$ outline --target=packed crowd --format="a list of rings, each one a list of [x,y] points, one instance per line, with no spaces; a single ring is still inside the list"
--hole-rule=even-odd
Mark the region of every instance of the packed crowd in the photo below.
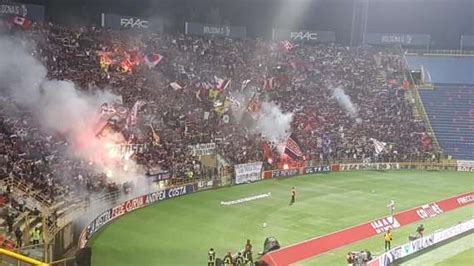
[[[30,30],[14,33],[36,44],[31,52],[48,68],[48,77],[60,80],[72,80],[81,90],[88,91],[103,88],[121,96],[124,105],[130,107],[139,99],[147,102],[140,112],[140,125],[142,134],[137,141],[154,145],[147,151],[134,157],[138,163],[149,169],[158,167],[176,177],[191,173],[191,176],[207,176],[215,174],[215,170],[203,169],[197,157],[190,152],[189,145],[216,142],[218,152],[229,165],[264,160],[262,145],[265,141],[264,136],[251,131],[231,114],[234,106],[218,111],[215,98],[227,103],[225,97],[255,89],[253,100],[274,102],[285,112],[293,113],[291,129],[299,141],[306,160],[327,161],[352,159],[359,160],[409,160],[424,159],[431,150],[429,143],[421,142],[425,129],[423,123],[412,118],[412,107],[405,99],[401,84],[403,80],[402,63],[396,52],[369,47],[351,49],[334,44],[314,45],[300,45],[289,49],[278,43],[254,40],[209,39],[183,35],[146,34],[90,28],[71,29],[49,24],[35,25]],[[85,162],[63,155],[68,143],[62,136],[45,134],[27,111],[16,106],[7,98],[2,98],[0,108],[0,177],[14,176],[27,181],[53,200],[55,196],[73,189],[79,191],[117,190],[118,186],[107,181],[106,174],[96,173]],[[160,53],[162,60],[154,67],[140,62],[125,70],[119,66],[103,65],[101,55],[106,54],[126,54],[129,63],[136,54]],[[356,112],[349,115],[332,94],[332,88],[342,87],[356,108]],[[215,94],[216,77],[232,82]],[[385,150],[376,152],[372,139],[387,143]],[[278,151],[273,147],[274,164],[266,167],[277,167]],[[148,125],[152,125],[160,139],[152,131]]]

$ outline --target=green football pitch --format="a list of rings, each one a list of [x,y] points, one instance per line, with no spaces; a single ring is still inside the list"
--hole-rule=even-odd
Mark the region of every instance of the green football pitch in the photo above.
[[[426,265],[447,266],[451,265],[460,266],[470,266],[474,265],[474,234],[470,234],[445,244],[429,251],[421,255],[406,262],[401,264],[401,266],[411,266]]]
[[[206,265],[208,248],[212,247],[216,250],[218,257],[223,257],[227,251],[235,252],[244,248],[245,240],[250,239],[254,247],[254,254],[262,250],[264,239],[268,236],[275,236],[283,247],[311,238],[363,223],[388,214],[387,205],[391,199],[396,200],[396,212],[431,202],[474,190],[474,173],[446,172],[397,171],[387,172],[368,171],[366,172],[345,172],[302,176],[278,180],[271,180],[196,193],[162,202],[129,214],[108,225],[94,236],[90,242],[93,252],[92,262],[94,266],[123,265]],[[473,216],[474,207],[470,206],[444,214],[425,222],[430,228],[448,226]],[[320,265],[345,265],[344,258],[348,247],[315,258],[303,264]],[[271,192],[270,197],[236,205],[226,206],[220,205],[221,201],[228,201]],[[359,246],[367,243],[369,249],[378,244],[380,239],[372,238],[358,243]],[[296,187],[297,195],[296,204],[289,206],[291,187]],[[406,236],[415,229],[407,227],[404,239],[399,238],[400,243],[406,242]]]

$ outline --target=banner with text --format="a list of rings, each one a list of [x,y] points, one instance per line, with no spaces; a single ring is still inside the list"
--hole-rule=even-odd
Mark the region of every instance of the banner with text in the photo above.
[[[367,33],[365,40],[365,44],[378,45],[388,45],[399,44],[407,46],[428,46],[430,43],[430,39],[431,39],[430,35],[424,34],[408,34],[386,33]]]
[[[33,21],[44,21],[44,16],[45,10],[44,6],[38,5],[27,4],[23,4],[11,2],[5,3],[0,3],[0,17],[6,17],[15,16],[27,18]]]
[[[339,171],[344,171],[363,170],[396,170],[400,169],[400,167],[399,163],[357,163],[353,164],[340,164],[339,167]]]
[[[272,175],[272,178],[284,177],[288,177],[295,176],[300,174],[300,170],[299,168],[296,168],[292,169],[283,169],[275,170],[271,171]]]
[[[470,160],[457,160],[457,171],[464,172],[474,172],[474,161]]]
[[[474,191],[457,196],[435,202],[400,212],[392,216],[384,217],[362,224],[309,240],[274,251],[261,258],[271,266],[280,265],[290,265],[320,254],[385,232],[400,227],[434,217],[440,214],[472,204],[474,199]]]
[[[384,253],[377,258],[371,261],[366,265],[371,266],[386,266],[391,265],[397,260],[411,255],[422,250],[454,237],[470,231],[474,229],[474,219],[464,222],[458,224],[450,228],[439,231],[427,236],[419,238],[415,240],[400,246],[394,248],[389,251]]]
[[[287,40],[295,42],[303,42],[326,43],[330,43],[335,42],[336,37],[335,32],[331,31],[323,31],[301,30],[297,30],[277,29],[273,29],[272,34],[272,40],[277,41]]]
[[[305,167],[304,170],[304,174],[314,174],[323,173],[327,173],[331,171],[331,167],[327,165],[323,166],[317,166]]]
[[[474,48],[474,35],[462,35],[461,38],[461,47],[462,49],[469,48]]]
[[[90,237],[106,224],[119,217],[134,210],[139,209],[154,203],[176,197],[188,194],[196,191],[196,184],[189,184],[186,185],[170,188],[134,198],[121,203],[103,212],[90,222],[88,226],[81,232],[79,239],[80,248],[84,248],[90,238]]]
[[[162,20],[156,18],[152,19],[149,19],[136,17],[102,13],[101,18],[101,26],[107,28],[118,30],[122,29],[137,30],[146,30],[154,32],[163,33],[163,24]]]
[[[190,22],[185,22],[185,34],[205,36],[225,37],[232,38],[237,38],[244,39],[246,36],[246,27],[238,26],[215,25],[211,24],[194,23]]]
[[[188,146],[191,151],[193,156],[194,156],[212,155],[216,153],[216,144],[214,143],[205,143],[203,144],[190,145]]]
[[[256,162],[252,163],[240,164],[234,166],[235,170],[235,183],[237,184],[248,183],[257,181],[261,179],[261,172],[263,163],[261,162]]]

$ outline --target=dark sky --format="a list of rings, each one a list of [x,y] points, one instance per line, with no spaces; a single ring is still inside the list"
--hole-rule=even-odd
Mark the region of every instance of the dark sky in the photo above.
[[[335,31],[339,42],[347,43],[349,39],[351,26],[353,5],[354,1],[369,1],[368,32],[397,33],[416,33],[431,34],[434,45],[444,48],[456,48],[459,43],[460,34],[474,34],[474,0],[31,0],[16,2],[28,2],[46,5],[47,15],[52,21],[63,24],[80,25],[98,24],[100,20],[100,12],[106,12],[127,15],[148,17],[152,16],[165,18],[167,22],[166,27],[168,31],[183,31],[184,21],[223,23],[240,26],[246,26],[248,34],[252,37],[260,37],[269,38],[272,27],[294,28],[316,30],[330,30]]]

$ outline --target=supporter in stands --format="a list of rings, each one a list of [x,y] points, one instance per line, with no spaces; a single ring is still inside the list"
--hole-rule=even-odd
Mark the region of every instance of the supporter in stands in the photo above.
[[[40,229],[41,228],[37,227],[31,232],[31,236],[30,238],[33,245],[38,245],[40,243],[41,235]]]
[[[31,53],[47,67],[49,78],[74,81],[82,90],[91,92],[100,88],[108,88],[121,97],[125,106],[130,107],[138,100],[145,99],[147,104],[142,111],[147,121],[142,121],[140,141],[149,144],[151,149],[133,158],[147,169],[158,169],[169,172],[171,178],[197,178],[217,176],[218,169],[205,169],[188,149],[191,144],[215,142],[220,155],[229,165],[263,160],[263,153],[259,148],[265,142],[261,135],[247,129],[229,111],[223,114],[215,110],[213,102],[208,100],[215,83],[214,76],[233,81],[220,93],[226,96],[245,93],[252,87],[258,87],[262,99],[269,99],[279,105],[283,112],[293,112],[291,130],[298,138],[306,158],[316,163],[347,160],[383,161],[423,160],[429,157],[430,149],[423,149],[420,136],[425,130],[425,125],[411,116],[412,106],[405,99],[403,90],[396,85],[403,81],[402,61],[397,53],[371,47],[347,48],[336,44],[322,45],[303,44],[291,51],[282,50],[277,43],[252,40],[208,39],[194,36],[145,34],[132,37],[129,32],[105,30],[98,28],[67,28],[49,23],[36,25],[30,30],[19,33],[19,38],[37,42]],[[105,193],[117,191],[122,184],[116,184],[100,173],[88,167],[88,163],[71,157],[64,152],[69,145],[61,135],[44,132],[31,113],[9,99],[0,98],[0,178],[12,177],[31,185],[30,189],[47,196],[49,203],[75,193]],[[142,63],[126,73],[100,63],[102,53],[116,53],[117,57],[132,56],[132,50],[148,53],[160,53],[164,59],[155,67],[148,67]],[[355,116],[345,112],[334,99],[332,87],[342,87],[358,110]],[[382,151],[376,152],[371,138],[387,143]],[[149,124],[153,125],[159,137],[151,130]],[[247,79],[249,86],[241,86]],[[170,87],[174,81],[179,86]],[[7,186],[7,195],[12,190]],[[380,75],[388,78],[379,79]]]
[[[18,209],[21,213],[22,211],[23,213],[24,209],[26,203],[25,199],[24,199],[26,195],[23,195],[23,197],[22,195],[18,201]]]
[[[14,217],[13,213],[9,212],[7,215],[5,220],[6,220],[7,225],[8,233],[11,234],[13,230]]]
[[[39,216],[40,215],[40,211],[35,207],[31,212],[31,215],[35,216]]]
[[[16,239],[17,247],[20,248],[22,247],[22,241],[23,233],[19,227],[17,227],[15,231],[15,235]]]

